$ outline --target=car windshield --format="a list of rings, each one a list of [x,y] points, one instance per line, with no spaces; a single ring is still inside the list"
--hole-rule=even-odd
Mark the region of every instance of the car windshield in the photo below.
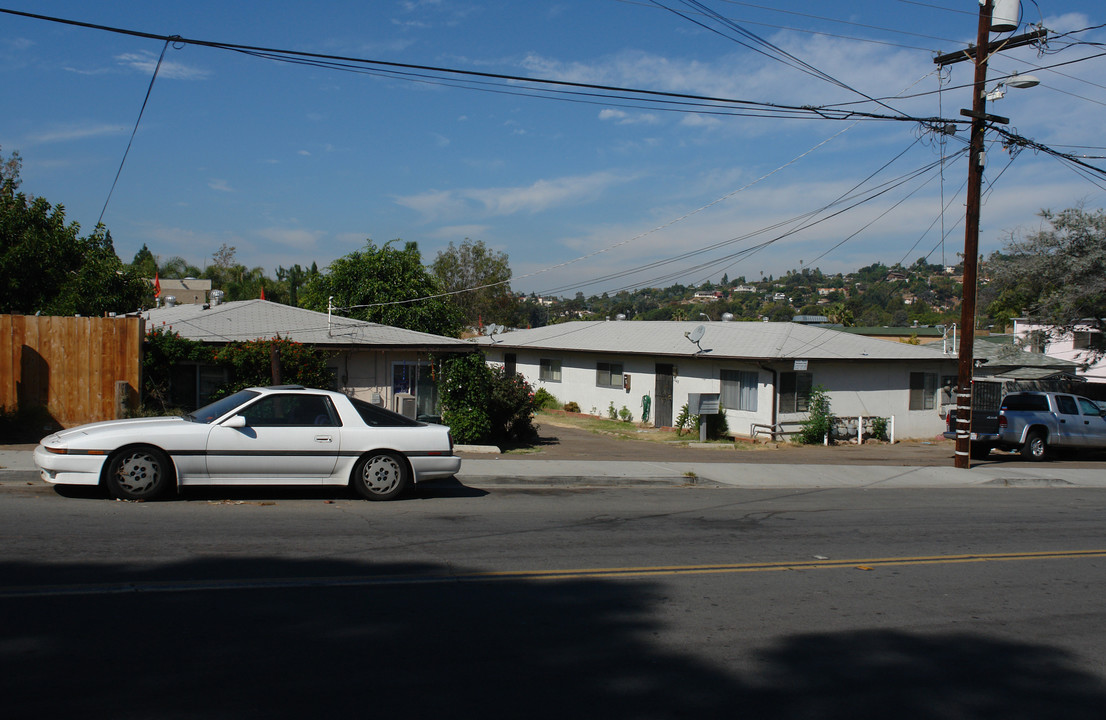
[[[249,390],[242,390],[238,392],[207,405],[185,416],[188,421],[208,424],[246,402],[260,393]]]

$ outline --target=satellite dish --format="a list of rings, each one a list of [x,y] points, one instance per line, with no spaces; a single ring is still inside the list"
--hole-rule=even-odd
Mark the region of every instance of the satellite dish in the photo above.
[[[698,343],[703,337],[705,333],[705,326],[699,325],[689,332],[688,338],[691,342]]]
[[[492,323],[487,326],[485,330],[486,335],[491,336],[500,330],[499,329],[496,324]]]

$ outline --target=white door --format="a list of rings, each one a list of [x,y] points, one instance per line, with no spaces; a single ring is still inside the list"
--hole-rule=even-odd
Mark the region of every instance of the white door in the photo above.
[[[340,447],[340,428],[337,415],[326,396],[293,391],[286,393],[262,396],[239,414],[246,419],[244,427],[230,427],[225,424],[213,427],[207,440],[207,462],[208,474],[212,482],[239,484],[317,484],[334,472]]]

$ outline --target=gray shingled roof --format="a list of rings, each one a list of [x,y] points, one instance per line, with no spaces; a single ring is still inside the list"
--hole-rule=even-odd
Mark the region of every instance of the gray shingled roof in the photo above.
[[[278,335],[300,343],[318,345],[360,345],[463,350],[471,345],[463,340],[335,316],[329,324],[327,314],[258,299],[223,303],[206,309],[201,305],[188,304],[150,309],[144,313],[148,330],[160,327],[170,327],[182,337],[211,343],[239,342],[272,338]]]
[[[850,360],[934,360],[934,353],[913,345],[848,334],[835,329],[784,322],[713,322],[707,323],[660,321],[590,321],[567,323],[494,335],[493,341],[500,347],[668,356],[695,356],[700,349],[684,335],[702,324],[705,331],[699,345],[703,348],[702,357],[772,360],[798,359]],[[491,344],[489,338],[483,337],[476,341],[482,345]]]

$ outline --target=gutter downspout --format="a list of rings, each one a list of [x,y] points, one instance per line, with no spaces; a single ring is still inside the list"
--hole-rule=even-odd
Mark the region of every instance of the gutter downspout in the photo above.
[[[772,427],[775,428],[778,420],[778,373],[775,369],[761,365],[760,368],[769,371],[772,375],[772,405],[770,422]],[[772,439],[775,440],[775,433],[773,429]]]

